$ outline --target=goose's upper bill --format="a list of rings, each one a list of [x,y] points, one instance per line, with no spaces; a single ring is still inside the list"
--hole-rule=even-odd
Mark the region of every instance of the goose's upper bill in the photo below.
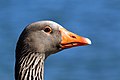
[[[81,46],[91,44],[91,41],[87,38],[80,36],[77,35],[69,31],[64,28],[60,28],[60,30],[62,37],[61,45],[63,46],[60,46],[64,49],[65,48],[69,48],[77,46]]]

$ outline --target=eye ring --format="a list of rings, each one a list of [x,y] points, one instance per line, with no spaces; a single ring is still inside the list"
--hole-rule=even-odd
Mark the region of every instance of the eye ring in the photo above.
[[[49,33],[53,32],[52,31],[52,28],[51,27],[47,25],[44,29],[44,32]]]

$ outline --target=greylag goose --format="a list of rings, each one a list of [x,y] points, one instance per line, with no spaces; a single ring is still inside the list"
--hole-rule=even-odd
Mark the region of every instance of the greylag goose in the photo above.
[[[80,36],[77,35],[67,30],[57,23],[52,21],[39,21],[31,24],[26,27],[21,34],[18,40],[16,48],[16,55],[15,72],[15,80],[44,80],[44,62],[46,58],[50,55],[62,50],[65,49],[73,47],[86,45],[91,44],[91,41],[87,38]]]

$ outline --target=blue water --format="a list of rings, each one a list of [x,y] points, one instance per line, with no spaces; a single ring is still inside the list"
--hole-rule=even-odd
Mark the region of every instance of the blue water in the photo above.
[[[15,54],[15,50],[16,42],[21,32],[25,26],[33,22],[40,20],[51,20],[55,21],[59,23],[67,29],[79,35],[87,37],[91,39],[92,41],[92,45],[82,47],[78,47],[65,50],[58,53],[49,57],[48,58],[45,63],[45,80],[120,80],[120,0],[30,0],[1,0],[0,3],[0,80],[14,80],[14,76]]]

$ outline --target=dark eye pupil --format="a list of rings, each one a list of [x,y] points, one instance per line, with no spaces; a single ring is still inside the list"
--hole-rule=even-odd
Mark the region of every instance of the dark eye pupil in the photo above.
[[[45,28],[44,31],[46,32],[50,32],[52,30],[49,28]]]

